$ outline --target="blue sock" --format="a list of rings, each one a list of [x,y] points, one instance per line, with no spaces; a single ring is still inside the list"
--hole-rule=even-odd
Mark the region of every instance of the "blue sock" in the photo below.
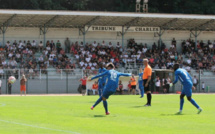
[[[144,97],[144,89],[142,87],[141,92],[141,97]]]
[[[199,105],[196,103],[194,99],[191,99],[190,102],[197,108],[199,108]]]
[[[184,99],[180,99],[180,111],[182,111],[184,102]]]
[[[103,105],[107,114],[108,111],[108,107],[107,109],[108,106],[107,101],[103,101]]]
[[[93,106],[94,107],[100,103],[102,101],[102,97],[100,97],[95,103]]]
[[[98,92],[99,90],[99,96],[102,96],[103,89],[99,89]]]

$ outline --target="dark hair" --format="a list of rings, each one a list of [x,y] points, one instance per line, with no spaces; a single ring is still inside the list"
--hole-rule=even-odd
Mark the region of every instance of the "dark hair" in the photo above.
[[[112,64],[114,63],[108,63],[107,65],[107,69],[108,67],[112,68],[114,68],[116,67]]]
[[[179,67],[179,64],[177,63],[175,64],[174,64],[173,68],[175,72]]]

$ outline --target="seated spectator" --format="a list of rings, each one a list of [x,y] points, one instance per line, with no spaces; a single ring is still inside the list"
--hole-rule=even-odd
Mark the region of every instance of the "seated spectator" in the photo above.
[[[93,95],[97,94],[95,93],[98,92],[98,82],[96,80],[92,86]]]

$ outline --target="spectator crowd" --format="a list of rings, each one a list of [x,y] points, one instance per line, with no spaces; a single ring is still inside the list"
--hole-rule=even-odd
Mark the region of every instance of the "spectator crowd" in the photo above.
[[[83,42],[72,42],[67,37],[62,46],[60,41],[55,42],[52,40],[46,42],[45,47],[42,41],[37,43],[34,39],[31,43],[31,41],[16,41],[16,40],[12,43],[8,41],[5,45],[0,47],[0,77],[4,77],[4,69],[12,69],[6,73],[18,75],[17,69],[20,69],[20,74],[26,74],[26,78],[33,78],[39,75],[39,71],[45,74],[47,73],[47,68],[50,67],[55,68],[57,73],[61,73],[62,69],[63,70],[68,73],[72,73],[76,67],[81,69],[88,70],[95,70],[99,68],[97,64],[101,63],[105,64],[111,62],[117,67],[124,67],[128,64],[137,64],[142,65],[144,57],[149,59],[149,64],[155,69],[168,69],[172,68],[173,64],[177,61],[180,65],[180,67],[184,68],[189,72],[192,68],[198,71],[199,69],[210,70],[215,72],[215,40],[213,43],[209,40],[206,42],[198,41],[196,46],[194,41],[190,39],[184,40],[179,47],[174,37],[169,48],[162,42],[155,43],[150,47],[146,44],[137,44],[134,39],[128,40],[127,47],[123,48],[119,42],[115,44],[111,42],[105,43],[107,42],[103,41],[99,43],[95,41],[91,44],[87,43],[84,46]],[[177,48],[181,47],[182,51],[181,53]],[[73,59],[69,58],[71,54],[75,58]],[[38,57],[34,56],[37,53],[41,55]]]

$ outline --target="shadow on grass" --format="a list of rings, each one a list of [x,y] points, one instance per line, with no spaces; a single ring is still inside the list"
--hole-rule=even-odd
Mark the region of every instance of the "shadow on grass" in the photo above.
[[[172,114],[161,114],[161,116],[184,116],[186,114],[181,114],[176,113]]]
[[[104,115],[94,115],[94,117],[101,117],[99,118],[103,117],[107,117]]]
[[[145,106],[133,106],[130,108],[140,108]]]

